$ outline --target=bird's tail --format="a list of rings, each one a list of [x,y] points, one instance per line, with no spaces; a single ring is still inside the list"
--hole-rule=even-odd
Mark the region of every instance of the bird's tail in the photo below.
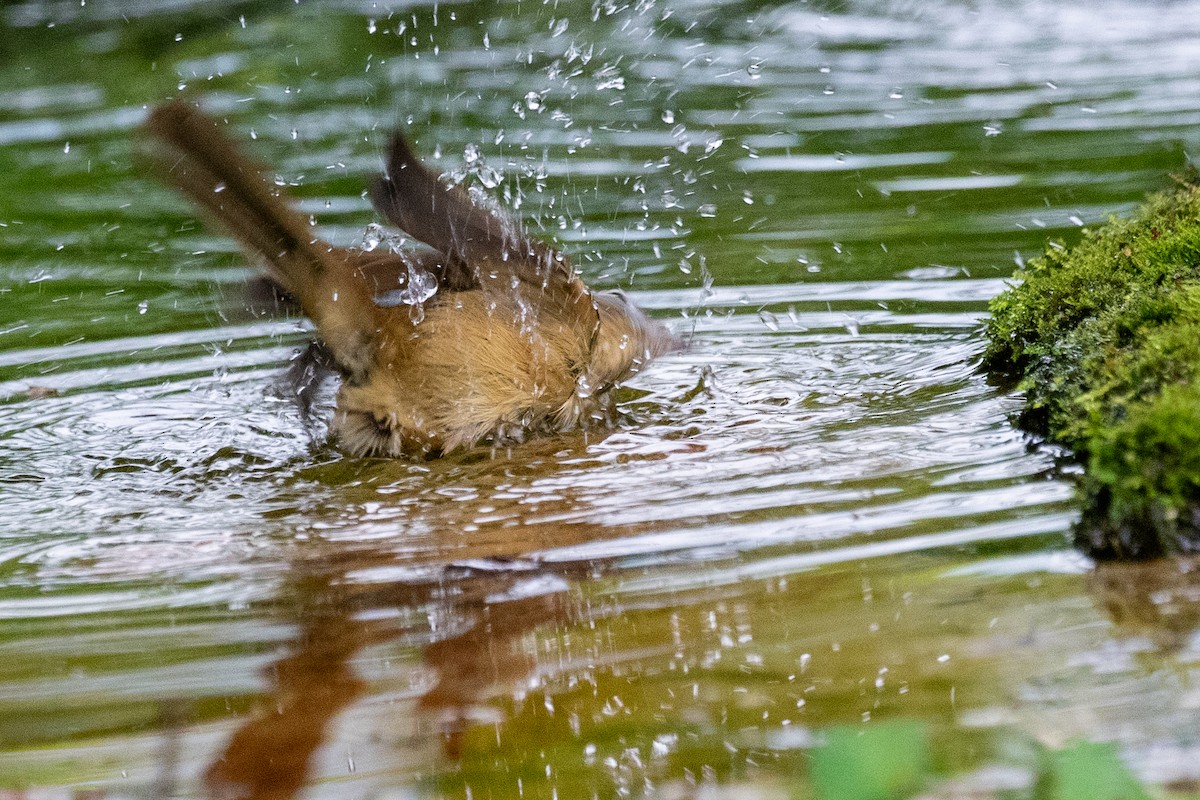
[[[262,258],[272,278],[299,301],[309,315],[314,317],[315,289],[328,259],[329,246],[315,237],[307,220],[287,205],[258,166],[242,155],[213,119],[180,99],[153,109],[143,129],[150,135],[142,148],[164,178],[219,221],[243,246]]]
[[[312,319],[340,370],[351,377],[362,379],[371,364],[371,350],[375,328],[371,297],[348,251],[336,249],[315,236],[307,219],[291,208],[266,177],[262,169],[242,155],[213,119],[178,99],[154,109],[145,124],[146,153],[165,179],[222,223],[242,245],[262,258],[270,276],[299,303],[306,315]]]

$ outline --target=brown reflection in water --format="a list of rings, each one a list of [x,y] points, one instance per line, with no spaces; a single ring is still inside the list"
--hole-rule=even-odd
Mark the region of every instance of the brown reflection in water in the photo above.
[[[1185,646],[1193,633],[1200,629],[1200,559],[1163,559],[1138,563],[1100,563],[1088,579],[1089,589],[1099,605],[1123,633],[1149,637],[1158,648],[1167,653],[1177,652]]]
[[[367,461],[352,474],[337,476],[342,505],[304,510],[305,527],[317,532],[330,514],[344,530],[343,508],[362,508],[393,496],[398,501],[360,525],[357,540],[325,540],[314,534],[292,558],[288,580],[277,598],[278,617],[300,629],[288,652],[268,669],[269,688],[259,707],[237,730],[204,774],[208,796],[222,800],[279,800],[296,796],[304,787],[318,751],[332,735],[335,719],[363,696],[367,685],[355,672],[354,660],[366,647],[397,640],[423,642],[421,662],[430,675],[419,684],[427,687],[417,702],[419,734],[438,738],[443,757],[459,760],[465,734],[475,724],[498,721],[491,699],[526,685],[539,667],[525,637],[540,627],[573,625],[578,615],[573,582],[592,573],[596,562],[544,564],[529,558],[536,551],[635,536],[652,529],[652,524],[601,525],[579,520],[580,513],[609,499],[603,486],[589,494],[560,481],[561,461],[586,459],[588,445],[614,432],[600,431],[528,443],[517,461],[463,455],[419,470],[404,462]],[[588,609],[589,619],[603,617],[606,612]],[[430,631],[430,618],[438,619],[437,631]]]
[[[350,551],[320,542],[294,563],[292,580],[280,602],[301,628],[288,653],[268,668],[271,686],[259,709],[233,734],[225,748],[204,773],[208,797],[224,800],[280,800],[293,797],[306,785],[314,754],[324,744],[335,718],[363,694],[365,682],[355,674],[353,659],[365,647],[412,634],[429,636],[420,626],[403,622],[407,615],[423,619],[436,613],[450,632],[424,647],[422,661],[434,677],[417,704],[433,735],[441,735],[443,756],[458,759],[466,729],[489,716],[484,704],[495,692],[513,688],[529,678],[538,664],[523,646],[525,634],[543,625],[569,625],[575,608],[563,570],[550,571],[533,562],[497,558],[427,565],[420,571],[396,580],[373,578],[369,571],[397,568],[396,556],[388,551],[357,548]]]
[[[356,652],[380,634],[366,626],[353,626],[343,607],[330,601],[328,575],[323,582],[312,582],[304,588],[319,600],[305,617],[300,635],[293,644],[291,652],[269,667],[272,688],[262,707],[234,734],[226,748],[204,775],[210,797],[278,799],[293,797],[306,781],[310,757],[322,743],[329,724],[338,712],[355,700],[363,691],[363,682],[354,675],[349,661]]]
[[[468,728],[479,716],[479,706],[499,687],[513,687],[533,674],[538,665],[535,659],[521,647],[521,638],[535,628],[551,623],[569,625],[572,605],[568,600],[565,583],[562,591],[484,604],[478,607],[476,623],[462,634],[432,643],[424,650],[424,661],[437,675],[437,683],[421,697],[420,708],[423,714],[437,725],[444,737],[444,754],[456,760],[461,756],[463,737]]]

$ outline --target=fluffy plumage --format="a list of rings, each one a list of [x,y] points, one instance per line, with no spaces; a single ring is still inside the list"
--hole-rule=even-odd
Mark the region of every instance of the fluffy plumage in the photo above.
[[[262,260],[270,277],[292,296],[311,319],[342,380],[332,430],[343,448],[356,455],[430,456],[471,445],[485,438],[520,439],[528,433],[563,430],[606,419],[611,389],[656,357],[679,347],[679,339],[617,292],[590,292],[564,256],[546,244],[528,237],[514,218],[477,202],[462,188],[446,186],[420,162],[399,132],[391,140],[386,172],[374,181],[370,194],[379,213],[425,247],[401,253],[336,248],[314,236],[308,221],[291,208],[259,167],[239,153],[214,120],[182,100],[153,109],[146,124],[150,155],[163,177],[223,224],[246,248]],[[431,275],[438,289],[414,310],[409,282]]]

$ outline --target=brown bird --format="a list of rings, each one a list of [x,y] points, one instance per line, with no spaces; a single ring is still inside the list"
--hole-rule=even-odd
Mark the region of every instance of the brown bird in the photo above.
[[[342,376],[332,430],[344,449],[355,455],[434,456],[487,439],[500,442],[522,439],[526,433],[561,431],[607,419],[612,406],[610,391],[657,356],[679,348],[680,342],[664,325],[649,318],[619,291],[591,292],[560,252],[528,236],[519,223],[492,203],[444,183],[418,159],[398,132],[391,139],[386,170],[371,186],[371,198],[380,214],[422,245],[412,249],[342,249],[315,237],[309,219],[291,208],[263,170],[242,155],[213,119],[178,99],[152,110],[145,125],[149,155],[167,180],[220,221],[245,247],[264,262],[268,276],[302,307]]]

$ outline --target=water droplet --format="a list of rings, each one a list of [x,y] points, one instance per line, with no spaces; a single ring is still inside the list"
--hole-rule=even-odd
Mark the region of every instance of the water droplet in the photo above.
[[[213,193],[219,193],[223,192],[226,188],[226,184],[223,182],[219,182],[213,186]]]
[[[69,154],[70,152],[70,142],[68,141],[69,142],[65,142],[63,149],[64,154]]]
[[[715,292],[711,289],[714,283],[714,279],[707,267],[706,256],[700,255],[700,272],[702,288],[708,293],[708,297],[714,296]]]
[[[148,308],[148,300],[142,300],[137,307],[139,315],[146,315]]]
[[[746,70],[752,81],[761,79],[762,69],[762,62],[753,62],[748,65]]]
[[[895,87],[888,93],[888,98],[894,100],[903,99],[903,92],[899,87]]]
[[[382,308],[390,308],[402,305],[408,305],[410,318],[414,324],[419,324],[425,317],[424,303],[438,292],[438,281],[436,276],[420,268],[405,258],[407,272],[403,287],[381,293],[374,298],[375,304]]]
[[[759,317],[763,324],[771,331],[779,331],[779,323],[776,315],[771,312],[764,309],[759,312]]]
[[[675,120],[675,111],[668,109],[662,111],[661,118],[664,123],[669,124],[673,124]]]
[[[524,97],[525,106],[530,110],[539,110],[542,106],[542,97],[537,91],[528,91]]]
[[[488,166],[481,166],[477,173],[477,176],[483,186],[489,189],[494,189],[502,182],[503,178],[502,174],[495,169]]]
[[[376,223],[369,223],[364,231],[360,245],[361,249],[366,252],[370,252],[376,249],[384,239],[386,234],[382,226]]]
[[[601,91],[610,89],[625,90],[625,80],[623,76],[619,74],[618,69],[615,64],[607,64],[596,73],[596,89]]]
[[[368,19],[367,30],[368,34],[375,34],[377,29],[376,20],[372,18]]]
[[[709,203],[700,205],[697,210],[701,217],[706,218],[715,218],[717,214],[717,205]]]

